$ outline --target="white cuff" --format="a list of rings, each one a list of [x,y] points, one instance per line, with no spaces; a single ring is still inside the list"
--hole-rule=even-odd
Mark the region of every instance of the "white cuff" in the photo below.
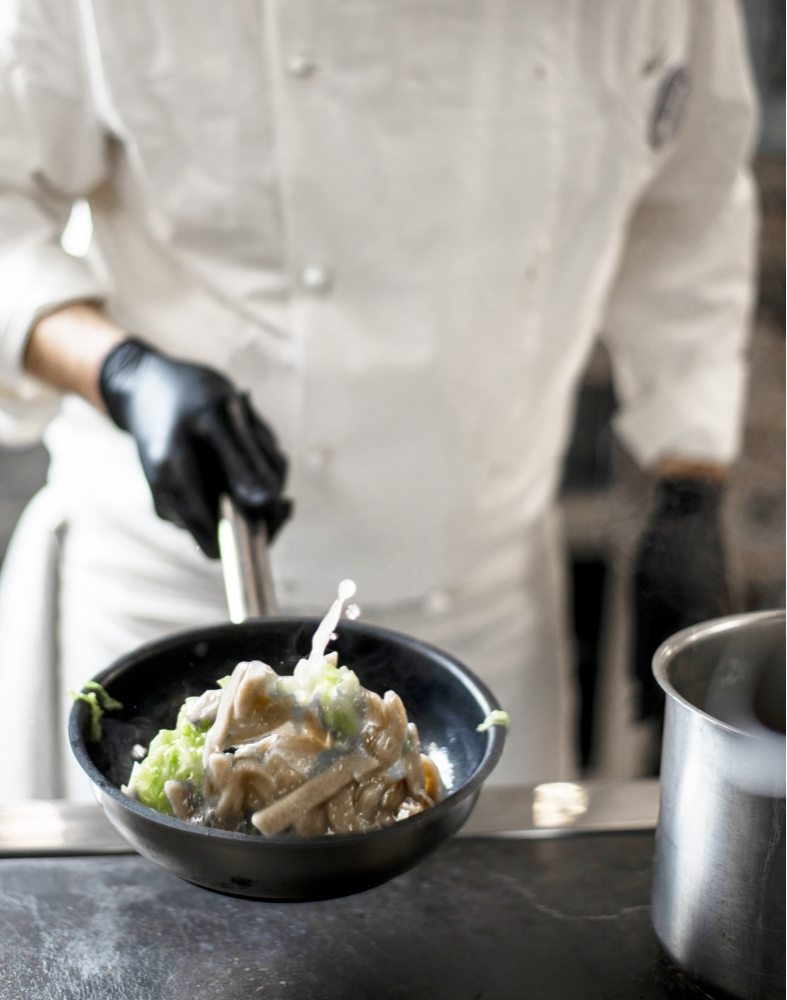
[[[58,410],[61,394],[24,373],[22,365],[27,339],[35,323],[44,315],[71,302],[102,300],[108,291],[84,260],[72,257],[55,245],[35,245],[7,255],[0,262],[0,277],[5,293],[0,299],[0,442],[7,445],[23,445],[35,442]]]
[[[13,389],[22,374],[22,361],[27,339],[32,328],[43,315],[71,302],[102,300],[106,295],[107,289],[94,273],[86,261],[70,256],[56,245],[36,245],[8,255],[0,261],[0,274],[3,286],[7,291],[0,301],[0,383]]]
[[[740,365],[722,372],[713,369],[688,373],[668,386],[661,385],[641,398],[631,399],[622,409],[614,423],[615,431],[641,467],[650,467],[664,457],[671,456],[712,464],[728,464],[736,458],[740,450],[742,417],[747,382],[744,367]]]

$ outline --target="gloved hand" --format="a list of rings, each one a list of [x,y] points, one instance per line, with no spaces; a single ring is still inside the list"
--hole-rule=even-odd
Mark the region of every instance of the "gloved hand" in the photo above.
[[[269,428],[258,417],[247,400],[221,373],[204,366],[173,360],[137,338],[126,339],[112,349],[102,364],[99,381],[101,396],[114,423],[134,436],[158,516],[188,530],[206,555],[218,558],[217,530],[219,494],[227,491],[251,517],[264,519],[271,539],[290,514],[291,502],[281,496],[287,465]]]
[[[635,557],[632,582],[633,630],[632,645],[633,667],[639,690],[638,705],[639,718],[662,724],[664,697],[652,674],[652,656],[661,642],[680,629],[708,619],[730,613],[731,605],[720,517],[723,483],[707,479],[688,477],[663,479],[658,483],[652,509]]]

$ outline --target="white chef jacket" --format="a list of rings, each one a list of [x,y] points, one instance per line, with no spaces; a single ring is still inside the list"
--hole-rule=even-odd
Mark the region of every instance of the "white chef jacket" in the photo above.
[[[225,5],[201,0],[20,0],[5,3],[0,102],[0,431],[7,440],[27,440],[48,425],[51,473],[77,553],[80,524],[102,534],[105,588],[122,587],[142,619],[165,604],[177,621],[182,592],[135,578],[136,555],[123,564],[124,537],[163,551],[214,608],[218,568],[198,566],[188,536],[156,521],[130,439],[78,400],[60,398],[21,374],[21,359],[30,326],[45,312],[70,301],[96,299],[116,322],[177,355],[219,367],[251,394],[291,460],[289,488],[298,510],[274,546],[274,570],[283,606],[312,612],[324,609],[342,576],[353,576],[373,617],[412,608],[425,615],[511,584],[532,597],[539,575],[522,571],[529,543],[553,498],[579,374],[601,327],[610,345],[621,404],[616,428],[643,465],[667,454],[724,463],[737,453],[745,378],[742,356],[750,298],[754,219],[751,181],[746,170],[755,120],[738,6],[731,0],[634,0],[630,2],[479,0],[241,0]],[[73,199],[88,199],[95,229],[95,251],[84,260],[67,256],[58,242]],[[509,652],[522,657],[521,636]]]

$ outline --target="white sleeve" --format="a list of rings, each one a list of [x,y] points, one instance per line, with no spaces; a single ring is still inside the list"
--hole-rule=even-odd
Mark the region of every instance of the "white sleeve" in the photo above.
[[[754,185],[747,166],[756,125],[755,102],[739,8],[735,0],[691,0],[695,20],[688,74],[690,91],[677,137],[657,155],[665,157],[632,218],[619,274],[608,305],[604,336],[610,350],[616,389],[621,406],[615,425],[620,438],[640,464],[647,467],[666,455],[722,464],[734,459],[739,449],[747,370],[745,355],[753,293],[757,222]]]
[[[37,319],[58,306],[81,300],[101,300],[106,291],[87,261],[70,256],[60,247],[60,239],[74,201],[98,186],[107,174],[107,140],[92,105],[76,0],[5,0],[0,8],[0,267],[0,439],[12,443],[33,439],[55,410],[59,396],[22,373],[22,358],[29,333]]]

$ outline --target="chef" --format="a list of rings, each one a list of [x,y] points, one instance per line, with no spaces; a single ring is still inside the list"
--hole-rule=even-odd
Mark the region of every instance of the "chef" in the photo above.
[[[223,586],[215,549],[215,497],[226,488],[273,531],[272,565],[283,612],[323,614],[343,577],[356,579],[363,619],[403,630],[454,652],[488,682],[513,719],[498,782],[553,780],[573,774],[571,672],[559,527],[552,509],[578,378],[600,332],[610,347],[620,404],[616,432],[640,465],[664,476],[642,557],[646,581],[659,572],[659,539],[682,503],[714,528],[721,481],[739,445],[754,237],[753,192],[747,169],[755,117],[739,9],[733,0],[641,0],[601,3],[566,0],[452,0],[320,2],[171,0],[155,5],[111,0],[20,0],[3,5],[0,107],[0,430],[5,443],[29,443],[42,434],[52,458],[47,483],[24,514],[9,552],[0,595],[0,666],[4,711],[0,799],[89,795],[64,743],[65,695],[125,651],[158,635],[225,619]],[[59,241],[72,206],[89,203],[95,240],[84,259],[67,255]],[[721,600],[712,585],[696,614]],[[674,576],[695,556],[683,548]]]

